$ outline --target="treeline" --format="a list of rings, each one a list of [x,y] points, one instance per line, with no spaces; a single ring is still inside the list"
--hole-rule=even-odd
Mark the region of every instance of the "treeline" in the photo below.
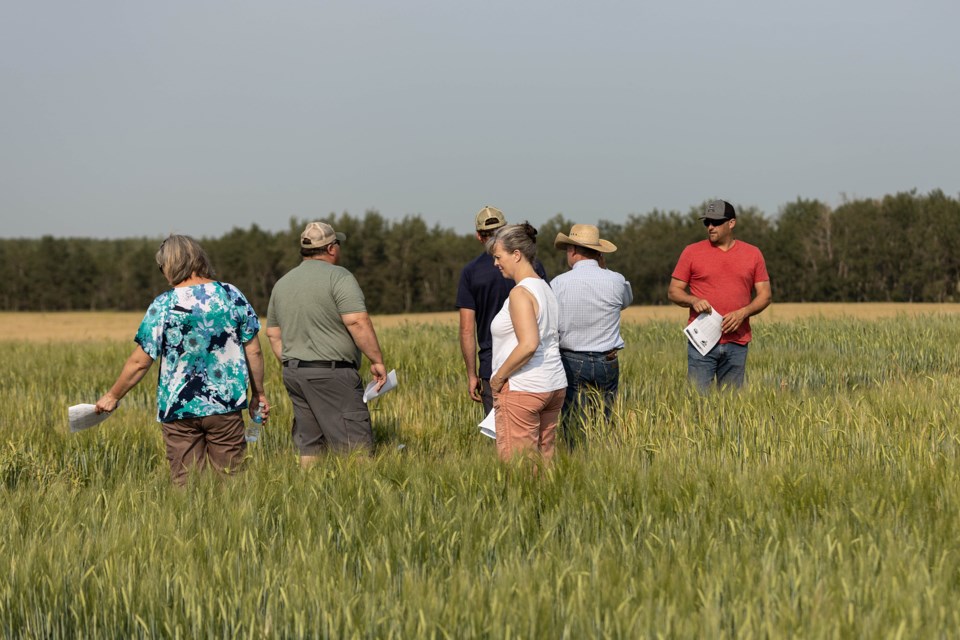
[[[782,207],[774,219],[751,207],[738,212],[737,237],[760,247],[765,254],[776,301],[886,301],[939,302],[960,300],[960,201],[937,190],[923,196],[911,191],[876,199],[851,200],[833,209],[816,200],[799,199]],[[0,309],[10,311],[104,310],[143,310],[167,285],[157,268],[153,257],[162,237],[106,240],[44,237],[39,239],[0,239]],[[461,267],[483,249],[474,237],[435,226],[430,229],[418,215],[391,222],[373,210],[363,216],[331,215],[324,218],[349,236],[343,252],[343,264],[357,276],[373,314],[452,310]],[[706,238],[697,206],[686,213],[657,211],[628,217],[625,223],[598,222],[602,236],[620,247],[609,259],[609,267],[621,272],[632,282],[636,304],[665,304],[671,271],[684,245]],[[255,225],[248,229],[235,228],[221,238],[200,238],[215,264],[218,277],[239,286],[260,313],[265,313],[270,292],[276,280],[299,262],[298,239],[306,220],[291,219],[285,232],[267,232]],[[596,222],[557,215],[539,226],[539,256],[550,276],[566,271],[564,254],[551,246],[558,231],[569,232],[572,222]],[[507,212],[510,221],[522,221],[515,212]]]

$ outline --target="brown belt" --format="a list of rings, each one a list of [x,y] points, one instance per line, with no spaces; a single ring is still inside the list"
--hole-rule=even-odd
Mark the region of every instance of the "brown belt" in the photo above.
[[[561,352],[570,353],[577,353],[581,354],[598,356],[602,356],[608,361],[612,361],[617,359],[619,349],[614,348],[607,352],[589,352],[575,351],[567,349],[560,349]]]

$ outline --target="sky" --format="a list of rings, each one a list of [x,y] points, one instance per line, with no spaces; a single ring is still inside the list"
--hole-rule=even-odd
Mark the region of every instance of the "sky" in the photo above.
[[[619,221],[657,209],[684,211],[717,197],[773,215],[799,196],[837,206],[846,199],[871,198],[913,189],[960,195],[960,37],[960,3],[955,0],[758,0],[643,2],[636,0],[341,1],[307,0],[84,0],[0,1],[0,237],[160,237],[172,232],[216,238],[236,228],[288,229],[290,222],[377,210],[389,220],[418,215],[429,224],[469,234],[475,213],[486,204],[499,207],[511,222],[541,223],[559,213],[576,222]]]

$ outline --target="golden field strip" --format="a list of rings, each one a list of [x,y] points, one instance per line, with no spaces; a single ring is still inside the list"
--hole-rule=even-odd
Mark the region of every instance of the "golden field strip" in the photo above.
[[[0,341],[18,341],[41,342],[123,340],[132,339],[143,316],[141,312],[0,312]],[[807,318],[844,318],[862,320],[874,320],[902,315],[911,316],[934,314],[960,315],[960,303],[775,303],[753,321],[757,323],[790,321]],[[457,312],[441,312],[374,316],[374,323],[376,328],[388,328],[406,324],[430,324],[453,325],[457,323]],[[680,325],[686,320],[686,311],[672,305],[656,306],[632,306],[623,313],[623,320],[628,323],[675,320]]]

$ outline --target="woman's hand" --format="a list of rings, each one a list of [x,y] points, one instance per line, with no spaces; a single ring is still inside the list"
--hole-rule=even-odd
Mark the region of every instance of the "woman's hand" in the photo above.
[[[268,422],[271,406],[265,394],[266,393],[252,393],[248,405],[248,411],[251,419],[255,419],[255,414],[258,410],[261,403],[263,405],[262,414],[262,422],[264,423]]]
[[[493,393],[499,393],[502,389],[506,382],[506,380],[498,375],[494,375],[490,380],[491,389]]]
[[[117,407],[119,400],[109,392],[107,392],[98,400],[95,406],[95,414],[110,413]]]

